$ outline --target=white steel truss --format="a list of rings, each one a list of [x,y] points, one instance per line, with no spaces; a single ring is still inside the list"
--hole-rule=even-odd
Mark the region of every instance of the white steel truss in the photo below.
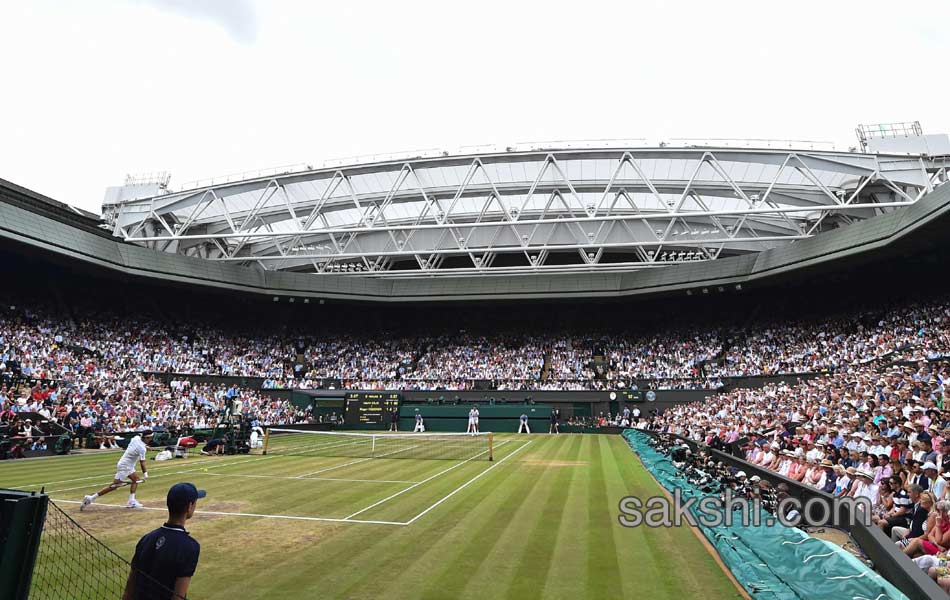
[[[686,148],[622,148],[551,150],[421,158],[272,175],[104,205],[103,212],[118,237],[159,250],[268,269],[378,277],[509,275],[543,272],[568,273],[580,270],[629,271],[755,252],[785,244],[909,205],[947,179],[946,166],[926,157],[845,152],[690,147]]]

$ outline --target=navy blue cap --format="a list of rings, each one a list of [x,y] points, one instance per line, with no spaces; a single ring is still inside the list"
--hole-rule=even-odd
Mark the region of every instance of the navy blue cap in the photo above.
[[[207,496],[205,490],[198,490],[194,484],[185,482],[186,483],[178,483],[174,485],[169,489],[166,500],[167,507],[172,510],[182,511],[186,509],[189,504]]]

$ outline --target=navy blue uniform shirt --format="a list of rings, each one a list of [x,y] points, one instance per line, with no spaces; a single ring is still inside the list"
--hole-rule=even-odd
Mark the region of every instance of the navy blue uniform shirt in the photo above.
[[[192,577],[197,567],[200,550],[200,544],[191,537],[182,526],[166,524],[142,537],[138,543],[131,564],[137,569],[150,577],[135,577],[135,599],[171,599],[177,577]],[[156,582],[168,589],[156,590]]]

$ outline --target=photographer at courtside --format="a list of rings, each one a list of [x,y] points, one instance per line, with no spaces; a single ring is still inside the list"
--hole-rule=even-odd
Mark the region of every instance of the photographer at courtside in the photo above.
[[[169,516],[166,523],[142,537],[138,543],[131,564],[131,568],[122,600],[184,600],[187,596],[188,587],[198,564],[200,545],[185,529],[186,521],[194,515],[198,499],[205,497],[206,491],[197,489],[192,483],[177,483],[169,489],[166,499]]]

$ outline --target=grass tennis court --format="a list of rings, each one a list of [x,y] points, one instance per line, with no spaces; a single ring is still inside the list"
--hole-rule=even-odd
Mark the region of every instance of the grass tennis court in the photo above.
[[[188,528],[203,548],[189,598],[613,598],[646,595],[657,598],[737,598],[739,593],[693,533],[686,529],[625,529],[617,523],[617,504],[624,495],[653,496],[662,492],[619,436],[591,435],[495,435],[494,459],[445,460],[268,455],[201,457],[149,463],[150,478],[136,494],[147,510],[126,510],[127,488],[108,495],[82,513],[77,501],[111,480],[119,454],[108,453],[0,463],[0,487],[35,490],[44,485],[51,498],[84,527],[123,556],[130,559],[137,539],[164,520],[164,494],[174,481],[191,481],[209,492]]]

